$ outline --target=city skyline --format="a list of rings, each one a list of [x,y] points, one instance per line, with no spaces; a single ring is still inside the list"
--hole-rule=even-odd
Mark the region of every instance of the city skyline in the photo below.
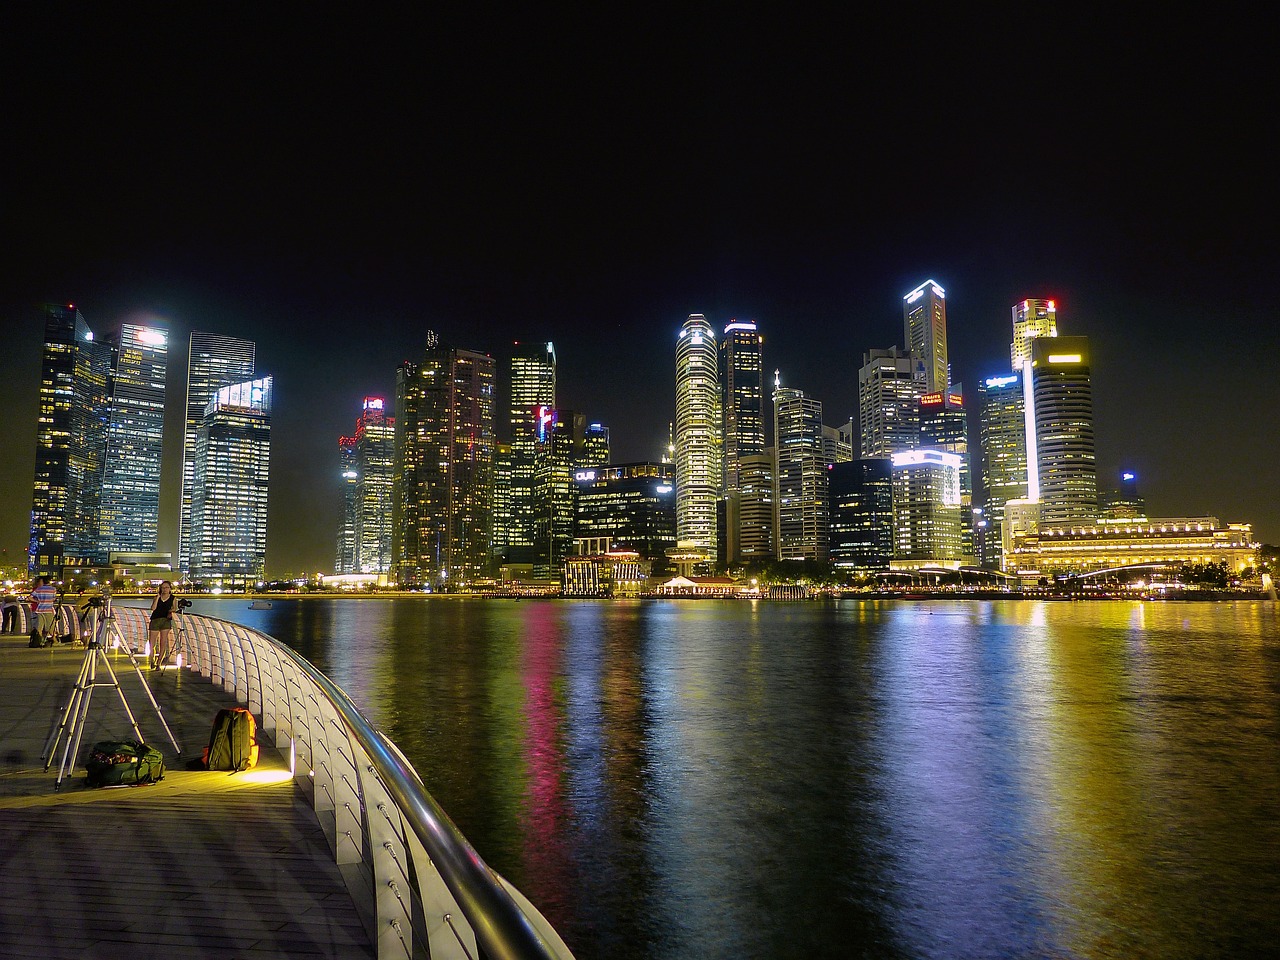
[[[14,129],[69,132],[75,150],[17,150],[21,185],[0,214],[14,250],[0,268],[0,307],[8,346],[1,370],[0,544],[11,564],[27,543],[41,341],[29,318],[41,302],[75,303],[92,325],[156,318],[171,331],[160,548],[177,551],[175,454],[180,467],[183,351],[193,330],[250,340],[275,380],[268,563],[273,573],[327,570],[341,498],[334,448],[364,396],[393,396],[396,365],[419,358],[427,329],[462,348],[490,352],[503,372],[512,341],[555,342],[559,369],[556,404],[610,426],[614,462],[657,460],[674,416],[673,343],[685,316],[702,312],[717,332],[733,319],[759,322],[766,366],[822,403],[828,424],[854,417],[861,355],[902,342],[902,299],[929,277],[947,291],[948,359],[972,409],[978,382],[1009,371],[1010,308],[1026,299],[1054,300],[1061,329],[1090,340],[1098,472],[1103,484],[1132,468],[1153,513],[1250,521],[1262,542],[1280,541],[1274,436],[1280,338],[1269,307],[1278,246],[1267,225],[1276,198],[1262,152],[1241,119],[1263,102],[1261,66],[1167,36],[1159,48],[1080,43],[1086,31],[1054,31],[1077,65],[1068,84],[1049,71],[1012,82],[1000,68],[934,68],[883,86],[895,41],[867,58],[801,55],[797,35],[741,36],[731,56],[700,23],[669,34],[643,29],[551,70],[515,21],[485,25],[486,51],[396,48],[358,56],[340,79],[319,46],[279,63],[263,32],[181,32],[181,44],[167,43],[173,24],[84,24],[65,37],[54,83],[16,83]],[[33,47],[6,60],[22,76],[38,70]],[[1001,37],[991,36],[986,59],[1006,66]],[[581,23],[550,47],[572,54]],[[920,150],[922,124],[935,131],[930,150]]]

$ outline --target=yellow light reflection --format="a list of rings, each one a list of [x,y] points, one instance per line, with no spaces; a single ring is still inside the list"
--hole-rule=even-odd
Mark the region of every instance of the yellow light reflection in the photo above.
[[[292,774],[286,769],[261,769],[246,771],[237,776],[242,783],[265,785],[277,784],[291,780]]]

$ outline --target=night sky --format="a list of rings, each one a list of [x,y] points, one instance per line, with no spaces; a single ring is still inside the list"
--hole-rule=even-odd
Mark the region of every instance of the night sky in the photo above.
[[[315,6],[286,13],[212,4],[165,19],[115,8],[102,17],[48,7],[0,14],[5,136],[0,303],[6,349],[0,363],[0,547],[19,562],[26,550],[42,331],[34,309],[44,301],[75,303],[95,329],[133,313],[164,319],[171,330],[170,404],[160,549],[175,550],[187,335],[195,328],[256,340],[259,372],[276,376],[268,563],[271,575],[331,569],[339,497],[336,438],[351,431],[363,395],[391,395],[396,363],[421,356],[429,328],[449,344],[493,353],[503,380],[513,339],[556,342],[561,403],[611,427],[615,462],[659,457],[673,413],[674,340],[687,313],[757,320],[765,337],[765,368],[822,401],[831,426],[856,415],[856,375],[864,350],[902,343],[901,297],[928,277],[946,287],[952,371],[973,401],[978,379],[1007,372],[1011,304],[1027,296],[1056,298],[1060,333],[1091,337],[1100,484],[1132,468],[1154,516],[1204,515],[1254,523],[1259,539],[1280,543],[1280,349],[1273,135],[1276,85],[1254,22],[978,19],[849,17],[744,21],[742,14],[525,12],[473,6],[464,21],[433,12],[413,20],[315,19]]]

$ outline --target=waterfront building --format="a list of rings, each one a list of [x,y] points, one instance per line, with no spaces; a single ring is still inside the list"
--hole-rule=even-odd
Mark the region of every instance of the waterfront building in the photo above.
[[[743,563],[777,559],[777,516],[775,496],[775,447],[768,447],[763,454],[741,457],[739,463],[739,486],[737,498],[738,540],[739,561]]]
[[[717,507],[722,495],[722,424],[718,366],[718,353],[715,335],[705,316],[693,313],[685,321],[678,337],[676,350],[674,446],[675,451],[678,541],[689,543],[705,551],[711,563],[716,560],[718,540]]]
[[[107,563],[112,552],[155,552],[158,546],[161,467],[162,463],[168,343],[167,331],[156,325],[125,321],[109,332],[106,339],[111,349],[111,372],[96,534],[87,555],[97,563]]]
[[[920,448],[940,450],[960,456],[960,487],[962,526],[962,555],[972,557],[975,553],[973,519],[972,482],[968,441],[968,418],[961,385],[957,384],[944,393],[927,393],[920,398]]]
[[[365,397],[361,414],[357,419],[354,437],[340,439],[339,444],[344,495],[344,504],[336,572],[346,574],[376,574],[389,572],[391,568],[395,446],[394,418],[386,415],[384,397]]]
[[[895,454],[892,458],[894,537],[894,567],[937,565],[958,566],[963,557],[962,538],[962,512],[960,496],[960,456],[942,451],[918,449]]]
[[[1099,491],[1099,519],[1127,519],[1145,517],[1147,512],[1145,501],[1138,491],[1136,474],[1131,471],[1122,471],[1117,488]]]
[[[1214,517],[1171,518],[1131,518],[1091,520],[1075,524],[1040,523],[1033,528],[1026,524],[1011,537],[1011,549],[1006,558],[1006,571],[1026,580],[1104,572],[1115,572],[1132,567],[1224,564],[1234,574],[1257,567],[1259,544],[1253,540],[1251,524],[1242,523],[1224,524]]]
[[[495,362],[488,354],[446,346],[430,331],[427,348],[421,363],[405,362],[396,370],[395,447],[392,565],[396,581],[404,587],[443,590],[465,587],[488,574],[490,522],[493,483]]]
[[[865,354],[858,375],[860,453],[861,458],[887,458],[896,453],[917,448],[919,441],[919,400],[924,392],[921,385],[925,375],[922,362],[914,354],[892,347],[886,350],[873,349]]]
[[[207,404],[197,432],[194,466],[191,523],[191,579],[208,585],[245,586],[265,576],[268,508],[272,398],[272,377],[265,377],[219,388]]]
[[[35,466],[27,568],[30,576],[61,577],[64,564],[78,562],[85,558],[96,535],[102,459],[105,450],[110,346],[97,340],[81,313],[72,305],[45,304],[41,311],[45,329],[38,406]]]
[[[575,531],[576,490],[574,478],[584,456],[586,427],[585,416],[572,411],[544,408],[538,410],[539,430],[534,462],[533,487],[534,506],[533,571],[535,579],[550,580],[559,578],[565,558],[572,554]]]
[[[781,387],[779,376],[775,375],[774,396],[774,431],[776,455],[775,481],[776,487],[775,500],[778,519],[777,556],[783,560],[827,560],[829,547],[829,528],[827,478],[821,402],[807,396],[799,389]]]
[[[499,440],[495,442],[494,463],[493,494],[491,513],[490,553],[495,568],[501,568],[507,556],[513,530],[512,484],[513,474],[513,449],[510,443]]]
[[[648,563],[644,562],[636,551],[613,548],[607,538],[579,540],[577,553],[566,558],[562,570],[562,595],[568,597],[592,598],[636,597],[642,592],[648,577]]]
[[[1032,340],[1029,365],[1024,365],[1024,384],[1029,384],[1027,411],[1028,450],[1035,450],[1034,464],[1028,455],[1028,496],[1041,502],[1041,522],[1049,526],[1097,518],[1098,507],[1091,382],[1091,357],[1087,337],[1038,337]]]
[[[726,558],[733,562],[742,561],[741,521],[742,458],[763,455],[765,448],[765,428],[763,398],[762,338],[755,322],[735,320],[726,325],[720,345],[720,376],[723,392],[724,475],[723,480],[725,522],[722,530]]]
[[[338,530],[334,567],[335,574],[342,576],[356,574],[358,496],[359,480],[355,437],[339,437],[339,472],[342,489],[342,504]]]
[[[1040,299],[1025,299],[1012,307],[1013,337],[1010,350],[1012,369],[1019,372],[1030,358],[1030,341],[1040,337],[1057,337],[1056,312],[1055,301]]]
[[[950,387],[947,342],[945,290],[932,280],[927,280],[903,297],[904,339],[906,350],[922,361],[916,372],[921,378],[921,393],[946,393]]]
[[[494,516],[494,551],[511,563],[531,563],[533,555],[535,500],[534,491],[534,463],[539,435],[538,410],[555,409],[557,389],[557,359],[553,342],[516,342],[511,359],[508,422],[511,449],[508,461],[504,461],[495,482],[503,485],[502,499],[507,505],[507,516]]]
[[[196,439],[205,409],[217,391],[222,387],[251,380],[255,377],[255,342],[206,332],[193,331],[190,336],[188,361],[183,450],[182,483],[179,519],[179,569],[184,573],[190,572],[190,537],[192,500],[194,485]]]
[[[580,468],[573,474],[576,489],[575,534],[576,540],[607,538],[614,548],[635,551],[641,559],[661,568],[666,566],[666,551],[676,546],[674,467],[667,463],[638,462],[632,463]]]
[[[1027,499],[1027,457],[1024,392],[1019,375],[1011,374],[982,380],[978,387],[979,467],[979,503],[985,525],[974,543],[980,564],[989,569],[1001,569],[1001,530],[1007,501]]]
[[[892,463],[889,459],[860,459],[831,465],[828,469],[830,505],[830,560],[837,568],[862,573],[889,570],[894,551],[893,484]]]

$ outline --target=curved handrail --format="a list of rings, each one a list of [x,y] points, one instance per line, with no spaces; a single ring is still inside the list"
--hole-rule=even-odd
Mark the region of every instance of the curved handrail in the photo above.
[[[376,728],[341,688],[291,648],[261,632],[213,617],[184,613],[178,619],[187,668],[197,671],[261,713],[261,733],[300,751],[294,777],[314,809],[381,958],[427,956],[426,942],[431,957],[473,958],[476,944],[493,960],[572,960],[572,953],[536,909],[484,863],[392,741]],[[127,642],[138,647],[146,638],[144,616],[117,616]],[[401,883],[409,890],[408,903],[401,892]]]

